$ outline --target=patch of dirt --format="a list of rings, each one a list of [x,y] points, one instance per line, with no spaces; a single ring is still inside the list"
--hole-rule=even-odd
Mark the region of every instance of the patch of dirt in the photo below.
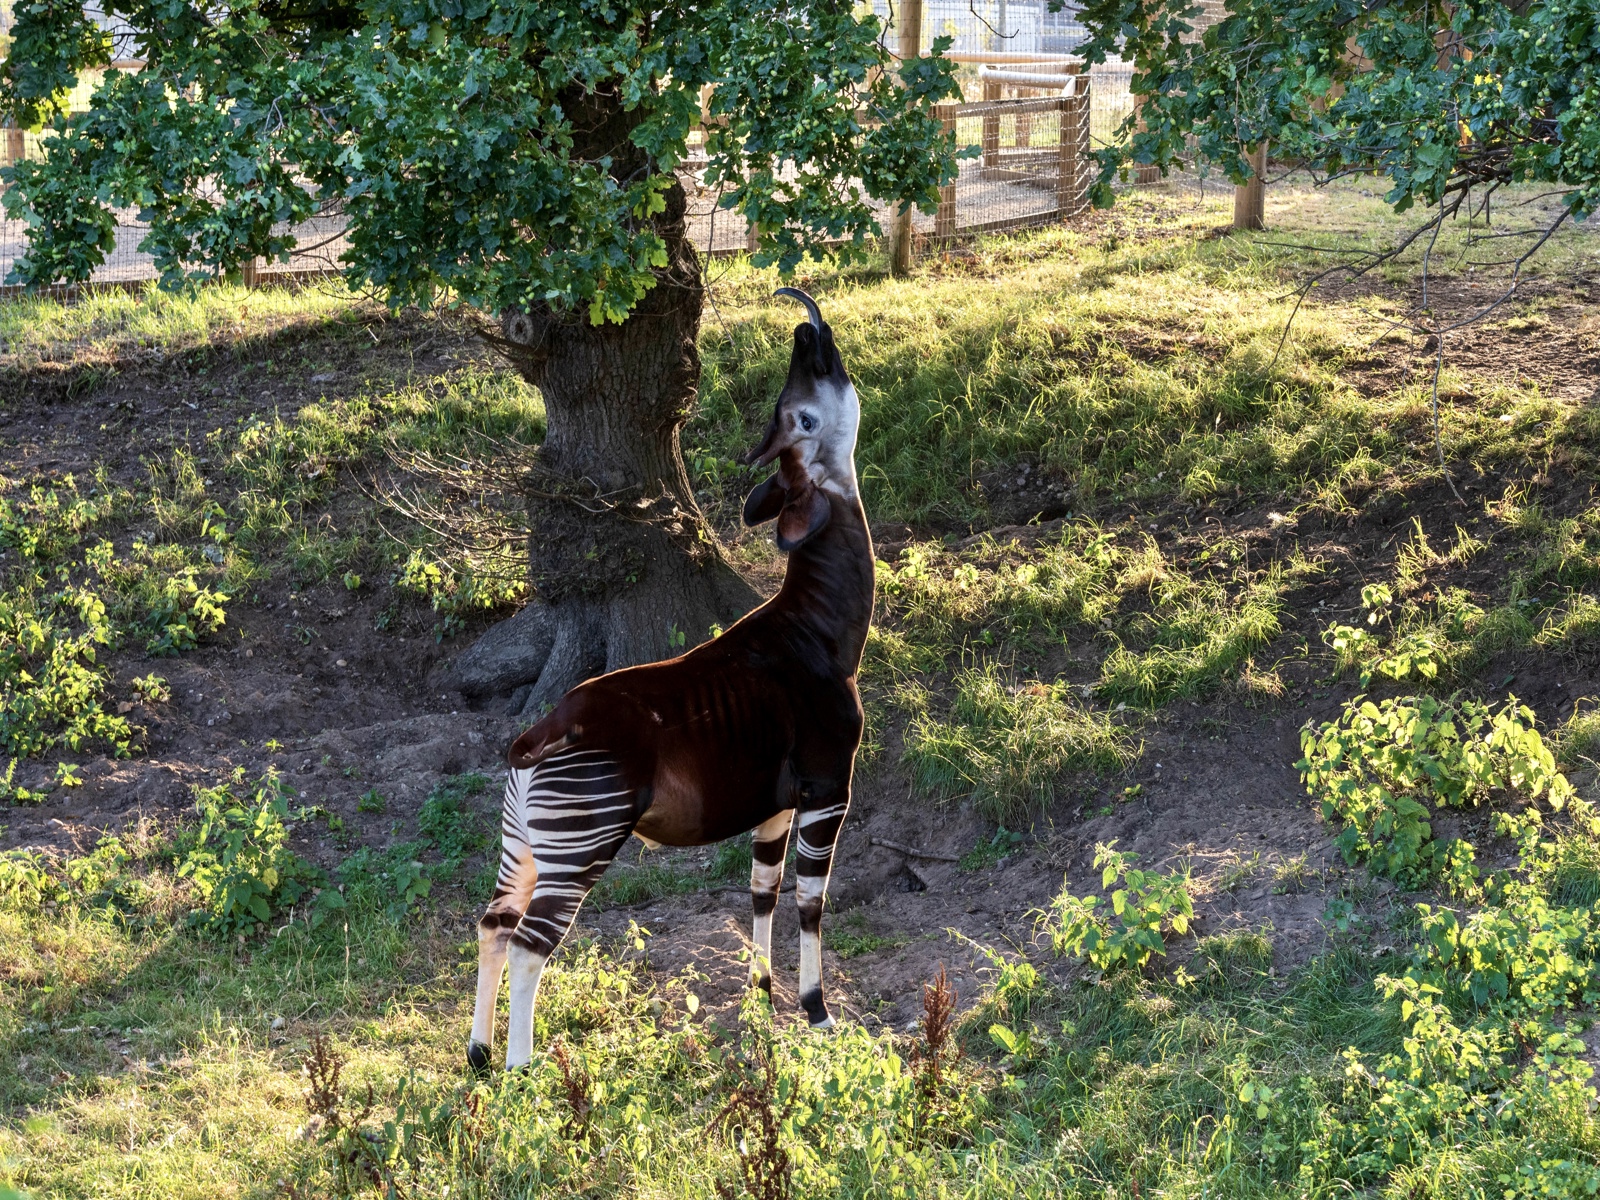
[[[1469,375],[1476,386],[1470,389],[1444,388],[1440,398],[1444,405],[1477,402],[1480,388],[1538,385],[1550,398],[1582,403],[1600,403],[1600,319],[1593,315],[1600,300],[1600,277],[1581,276],[1550,279],[1536,278],[1521,282],[1514,297],[1476,321],[1446,333],[1444,365],[1449,373]],[[1372,275],[1318,289],[1317,305],[1343,304],[1363,295],[1384,299],[1396,327],[1372,344],[1365,355],[1349,364],[1349,380],[1366,396],[1381,395],[1412,384],[1431,384],[1437,358],[1438,340],[1410,332],[1408,314],[1415,314],[1424,306],[1420,284],[1392,285]],[[1507,290],[1502,281],[1442,273],[1429,279],[1427,302],[1437,323],[1452,325],[1488,308]]]

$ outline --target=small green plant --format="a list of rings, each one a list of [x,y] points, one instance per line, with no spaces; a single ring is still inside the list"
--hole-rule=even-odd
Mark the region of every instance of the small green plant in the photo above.
[[[0,800],[19,805],[39,804],[46,797],[46,792],[33,790],[14,783],[17,759],[10,759],[4,773],[0,775]]]
[[[418,829],[436,848],[448,870],[452,870],[470,855],[481,849],[488,841],[483,818],[467,803],[468,799],[482,793],[488,785],[488,778],[478,773],[468,773],[441,782],[429,794],[418,813]]]
[[[379,852],[371,847],[362,847],[349,856],[337,870],[345,906],[382,910],[390,920],[400,921],[406,918],[422,899],[431,894],[432,884],[427,869],[417,856],[421,848],[418,843],[402,843]]]
[[[342,581],[347,590],[353,592],[359,590],[362,585],[362,579],[360,575],[354,572],[346,571],[342,577]]]
[[[1260,868],[1262,855],[1259,851],[1253,851],[1248,855],[1242,855],[1236,851],[1231,851],[1224,859],[1221,872],[1217,879],[1216,886],[1218,890],[1227,893],[1232,893],[1255,877]]]
[[[1273,868],[1274,894],[1284,894],[1295,893],[1305,890],[1310,883],[1320,878],[1322,873],[1317,869],[1310,866],[1306,854],[1302,853],[1277,863]]]
[[[270,773],[245,789],[243,769],[238,769],[229,783],[196,790],[196,808],[201,819],[177,871],[180,877],[192,878],[199,904],[192,916],[193,923],[211,934],[247,933],[270,919],[275,910],[296,903],[322,881],[322,873],[293,853],[287,845],[288,791],[274,774]]]
[[[1537,731],[1534,713],[1512,697],[1495,713],[1479,701],[1440,701],[1430,697],[1392,698],[1376,703],[1358,696],[1347,703],[1337,721],[1301,731],[1303,758],[1296,764],[1310,794],[1319,801],[1324,819],[1339,822],[1338,844],[1348,863],[1366,862],[1381,874],[1408,884],[1422,883],[1444,865],[1448,849],[1432,842],[1431,808],[1477,806],[1496,791],[1511,791],[1561,810],[1573,793]]]
[[[1110,892],[1110,917],[1100,911],[1101,897],[1078,898],[1063,890],[1039,917],[1056,953],[1087,960],[1104,974],[1124,965],[1140,971],[1154,955],[1166,955],[1165,931],[1186,935],[1193,915],[1188,872],[1165,874],[1135,868],[1136,853],[1116,851],[1114,842],[1096,845],[1095,866],[1102,869],[1102,889],[1109,889],[1119,880],[1123,885]]]
[[[384,797],[378,792],[376,788],[372,788],[358,798],[357,805],[358,812],[380,814],[386,810],[386,802]]]
[[[134,678],[131,683],[135,693],[144,702],[149,704],[169,702],[171,698],[171,692],[166,680],[158,675],[151,673],[145,676]]]
[[[842,959],[850,959],[885,949],[897,948],[906,944],[908,940],[904,935],[883,935],[872,932],[863,913],[855,911],[826,926],[824,936],[825,944]]]
[[[957,863],[958,870],[970,872],[992,867],[1002,859],[1007,857],[1024,844],[1025,836],[1000,826],[992,837],[980,840]]]
[[[57,786],[68,789],[81,787],[85,784],[78,765],[64,762],[57,762],[56,781]]]

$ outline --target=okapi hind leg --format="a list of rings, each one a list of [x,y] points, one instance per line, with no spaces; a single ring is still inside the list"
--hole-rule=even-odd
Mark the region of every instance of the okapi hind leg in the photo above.
[[[521,805],[532,771],[513,769],[509,776],[503,808],[502,831],[502,858],[493,895],[478,925],[479,947],[478,974],[473,1023],[467,1053],[469,1068],[480,1074],[489,1070],[498,995],[507,960],[510,940],[529,903],[535,888],[536,871],[531,850],[521,835]]]
[[[800,927],[799,1000],[812,1028],[820,1030],[831,1028],[835,1022],[825,1003],[821,971],[821,921],[835,844],[849,806],[848,791],[844,789],[823,791],[820,787],[809,806],[803,805],[797,811],[797,880],[796,895]]]
[[[533,1010],[544,967],[570,928],[583,901],[632,832],[638,817],[637,790],[625,787],[620,766],[604,754],[590,751],[572,751],[552,756],[536,765],[523,805],[523,821],[537,874],[532,896],[511,938],[508,952],[510,993],[506,1069],[524,1067],[532,1058]]]
[[[794,813],[790,808],[779,813],[757,827],[753,833],[751,881],[754,955],[751,972],[751,985],[771,993],[772,934],[774,914],[780,889]]]

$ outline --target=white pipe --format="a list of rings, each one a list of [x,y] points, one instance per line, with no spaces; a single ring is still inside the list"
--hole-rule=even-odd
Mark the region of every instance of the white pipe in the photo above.
[[[1032,53],[1009,51],[950,51],[941,56],[946,60],[959,63],[974,64],[1009,64],[1082,63],[1082,57],[1056,52],[1038,52]]]
[[[1066,90],[1075,90],[1074,80],[1082,77],[1075,74],[1063,75],[1007,70],[983,65],[979,70],[979,81],[986,83],[996,83],[1033,88],[1056,88]]]

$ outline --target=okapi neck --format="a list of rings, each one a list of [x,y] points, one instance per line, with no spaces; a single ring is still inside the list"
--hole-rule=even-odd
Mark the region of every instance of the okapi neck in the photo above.
[[[800,623],[808,627],[829,646],[838,667],[853,676],[860,663],[871,618],[874,593],[874,551],[861,502],[828,493],[832,517],[822,530],[790,553],[784,582],[773,604],[789,612]]]

